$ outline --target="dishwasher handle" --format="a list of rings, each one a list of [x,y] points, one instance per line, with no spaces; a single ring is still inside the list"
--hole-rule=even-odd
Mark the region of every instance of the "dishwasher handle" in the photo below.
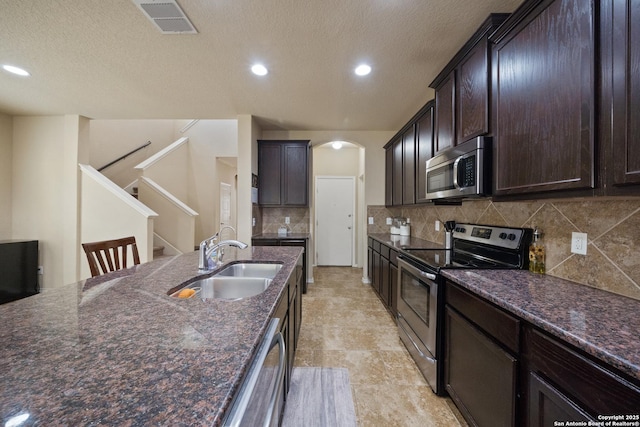
[[[269,348],[269,352],[277,345],[279,348],[279,356],[278,369],[276,377],[277,378],[270,399],[268,412],[263,424],[263,427],[270,427],[275,414],[279,419],[280,415],[278,409],[281,402],[279,397],[282,393],[286,367],[286,349],[283,336],[281,332],[278,332],[273,338]]]

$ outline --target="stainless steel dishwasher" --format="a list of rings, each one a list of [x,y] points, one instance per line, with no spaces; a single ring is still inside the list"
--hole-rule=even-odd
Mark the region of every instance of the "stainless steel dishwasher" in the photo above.
[[[268,329],[246,377],[234,401],[224,424],[226,426],[257,426],[270,427],[279,425],[284,407],[284,379],[286,363],[286,351],[283,336],[278,330],[279,318],[271,319]]]

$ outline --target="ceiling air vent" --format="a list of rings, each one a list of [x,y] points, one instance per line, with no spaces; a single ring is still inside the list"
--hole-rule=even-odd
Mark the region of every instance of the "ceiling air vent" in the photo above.
[[[189,20],[175,0],[132,0],[145,15],[163,34],[196,34],[197,30]]]

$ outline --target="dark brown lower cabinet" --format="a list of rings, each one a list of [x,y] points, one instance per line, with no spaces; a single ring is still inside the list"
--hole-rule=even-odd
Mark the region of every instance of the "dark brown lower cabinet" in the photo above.
[[[393,260],[391,260],[390,269],[390,301],[389,305],[392,314],[395,319],[397,312],[397,298],[398,276],[398,266],[393,264]]]
[[[252,246],[293,246],[302,247],[304,251],[302,258],[302,268],[303,278],[301,288],[300,287],[302,293],[307,293],[307,251],[308,253],[307,245],[308,239],[282,237],[280,238],[252,238]]]
[[[288,282],[282,298],[275,311],[272,318],[279,318],[279,330],[283,336],[286,351],[285,388],[285,400],[290,386],[292,370],[294,365],[295,354],[299,338],[302,315],[302,302],[301,298],[302,292],[301,284],[302,280],[302,259],[304,255],[303,253],[298,260],[297,267],[291,276]]]
[[[571,422],[603,421],[599,416],[612,415],[638,417],[640,409],[640,381],[527,322],[515,315],[451,281],[445,283],[445,335],[444,340],[445,388],[468,423],[474,426],[508,426],[541,427],[564,425]]]
[[[394,318],[397,313],[397,304],[396,297],[398,268],[397,270],[397,257],[398,251],[392,247],[386,244],[369,237],[368,240],[368,272],[371,282],[372,287]]]
[[[385,306],[389,306],[390,302],[390,264],[389,260],[381,255],[381,279],[380,290],[379,295],[381,299]]]
[[[593,420],[588,415],[567,397],[553,386],[535,373],[529,372],[529,426],[553,426],[554,422],[575,421],[584,421]]]
[[[553,425],[553,421],[573,421],[590,420],[597,421],[599,415],[639,415],[640,407],[640,387],[623,378],[604,365],[593,360],[548,334],[533,327],[528,326],[525,330],[524,350],[525,368],[529,406],[529,426]]]
[[[469,424],[477,426],[516,426],[516,408],[518,360],[498,345],[487,335],[449,306],[447,306],[445,312],[445,388]]]

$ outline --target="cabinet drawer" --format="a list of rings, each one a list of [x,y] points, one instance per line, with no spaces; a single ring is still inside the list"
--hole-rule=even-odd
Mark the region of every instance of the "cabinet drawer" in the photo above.
[[[640,407],[640,388],[570,348],[534,328],[527,328],[525,334],[525,352],[529,358],[529,371],[536,372],[548,379],[559,390],[579,406],[588,410],[591,416],[596,416],[602,414],[637,414]]]
[[[389,258],[390,263],[395,266],[397,267],[397,259],[398,251],[394,250],[395,249],[390,249]]]
[[[368,237],[368,247],[373,248],[373,244],[374,240],[370,237]]]
[[[508,314],[500,309],[462,289],[450,281],[447,281],[446,288],[446,303],[453,307],[460,313],[470,320],[509,349],[515,353],[519,352],[520,320]]]
[[[387,245],[382,244],[380,250],[381,255],[388,260],[389,260],[390,256],[390,247],[386,246]]]
[[[381,243],[379,241],[375,240],[373,242],[373,250],[379,253],[380,253],[381,249]]]

